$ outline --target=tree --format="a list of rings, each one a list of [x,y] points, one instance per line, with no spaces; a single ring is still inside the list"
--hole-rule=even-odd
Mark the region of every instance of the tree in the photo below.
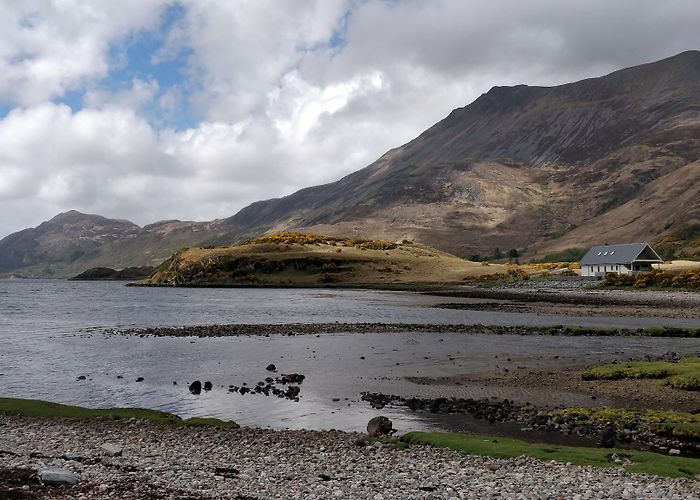
[[[500,259],[504,256],[499,248],[496,248],[494,254],[494,258],[495,260]]]
[[[520,256],[518,250],[514,248],[508,251],[508,258],[511,260],[516,259]]]

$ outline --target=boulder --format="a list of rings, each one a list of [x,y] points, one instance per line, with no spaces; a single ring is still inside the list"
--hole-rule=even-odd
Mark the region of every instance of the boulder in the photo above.
[[[615,431],[612,425],[607,425],[598,433],[597,440],[598,445],[602,447],[611,448],[615,446],[615,442],[616,436]]]
[[[266,368],[267,371],[276,371],[276,367],[275,365],[271,363]]]
[[[390,419],[384,416],[378,416],[373,418],[368,422],[367,427],[367,431],[370,437],[377,437],[383,435],[389,435],[395,432],[392,423]]]
[[[203,388],[206,391],[210,391],[213,387],[212,382],[208,381],[205,381]]]
[[[191,383],[189,387],[189,391],[193,394],[197,395],[201,393],[202,387],[202,383],[198,380],[197,380],[192,383]]]
[[[73,485],[77,484],[78,480],[77,476],[72,472],[66,469],[52,468],[48,468],[40,471],[40,477],[42,482],[47,485]]]

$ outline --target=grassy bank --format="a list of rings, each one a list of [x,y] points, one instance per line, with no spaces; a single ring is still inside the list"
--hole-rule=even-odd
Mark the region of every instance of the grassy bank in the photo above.
[[[554,460],[559,462],[600,467],[608,467],[619,466],[610,457],[615,454],[629,461],[624,469],[630,472],[651,474],[668,477],[697,479],[700,472],[700,459],[667,456],[655,453],[614,449],[557,446],[544,444],[535,444],[514,439],[477,436],[454,433],[411,432],[401,437],[402,442],[428,445],[448,448],[470,454],[481,455],[499,458],[510,458],[524,455],[543,460]]]
[[[183,419],[176,415],[166,412],[137,408],[119,408],[93,409],[38,400],[7,398],[0,398],[0,414],[5,415],[50,418],[85,419],[105,418],[114,419],[135,419],[144,420],[161,425],[208,426],[227,428],[238,428],[237,423],[230,421],[225,421],[213,418],[197,418]]]
[[[694,391],[700,390],[700,357],[681,358],[678,362],[658,361],[632,361],[623,363],[602,365],[591,368],[582,374],[583,380],[650,379],[658,379],[661,384],[680,389]]]

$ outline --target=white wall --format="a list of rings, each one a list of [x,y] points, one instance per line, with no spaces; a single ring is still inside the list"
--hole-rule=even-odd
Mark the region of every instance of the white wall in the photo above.
[[[610,273],[627,274],[631,273],[631,269],[625,265],[617,264],[601,264],[599,265],[583,265],[581,271],[581,276],[585,276],[590,277],[592,276],[603,275],[607,272]]]

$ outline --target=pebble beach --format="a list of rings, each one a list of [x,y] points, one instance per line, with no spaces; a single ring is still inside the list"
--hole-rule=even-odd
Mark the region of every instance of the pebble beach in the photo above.
[[[161,426],[141,421],[103,419],[84,421],[1,416],[0,421],[0,467],[2,471],[2,487],[16,498],[141,499],[327,499],[331,498],[392,499],[640,499],[700,499],[700,484],[689,480],[664,478],[628,473],[621,467],[603,469],[540,461],[530,458],[501,459],[473,456],[449,450],[417,445],[402,450],[380,443],[363,446],[357,444],[360,434],[335,431],[274,431],[250,428],[228,429],[201,427]],[[77,484],[57,486],[42,485],[38,478],[47,470],[72,474]]]

